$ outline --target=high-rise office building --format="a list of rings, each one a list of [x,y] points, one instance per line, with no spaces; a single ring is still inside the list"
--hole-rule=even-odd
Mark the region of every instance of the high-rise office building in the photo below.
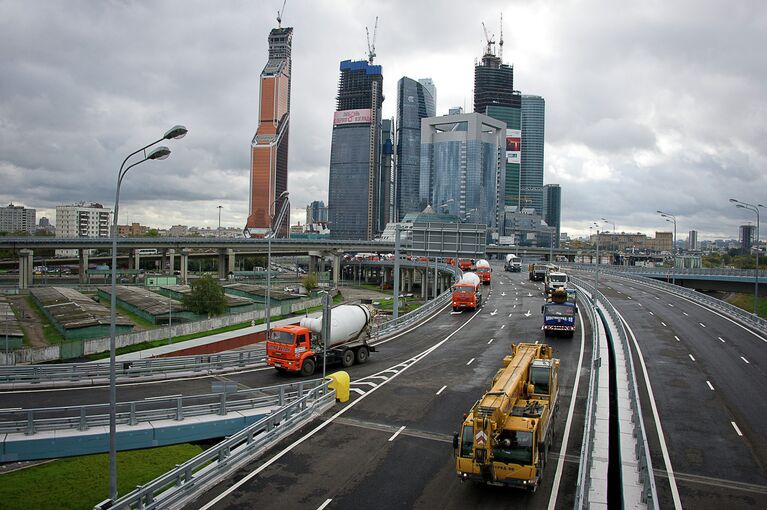
[[[271,223],[280,205],[274,203],[282,193],[287,190],[288,146],[290,110],[292,28],[288,27],[271,29],[268,39],[269,47],[269,58],[261,74],[259,105],[260,109],[258,127],[251,144],[251,163],[249,211],[246,227],[252,234],[265,235],[271,227]],[[278,235],[288,235],[289,211],[283,223],[274,227]]]
[[[503,122],[478,113],[465,114],[426,118],[421,121],[421,146],[420,196],[424,203],[431,204],[435,211],[452,214],[470,223],[482,223],[488,225],[491,232],[498,232],[503,210],[503,195],[505,174],[502,170],[505,150],[505,126]]]
[[[561,228],[561,189],[559,184],[548,184],[543,187],[544,192],[542,209],[544,212],[543,216],[544,220],[548,226],[555,229],[554,240],[554,247],[559,247]]]
[[[328,223],[328,212],[323,201],[312,201],[306,208],[306,215],[305,224],[310,225],[316,223]]]
[[[434,106],[435,112],[431,116],[436,116],[437,94],[436,86],[431,78],[422,78],[417,81],[430,93]]]
[[[687,250],[691,251],[695,251],[699,249],[698,240],[698,232],[695,230],[690,230],[688,234],[687,245]]]
[[[545,119],[545,102],[543,97],[534,95],[522,95],[521,110],[521,153],[522,151],[520,178],[520,197],[525,207],[533,207],[539,213],[543,211],[544,151]]]
[[[521,185],[521,161],[524,157],[521,147],[521,107],[522,103],[521,94],[513,89],[513,66],[502,63],[501,58],[492,53],[489,45],[479,64],[475,65],[474,98],[474,111],[502,121],[506,123],[505,178],[505,187],[503,191],[504,206],[531,207],[530,203],[520,203]]]
[[[741,245],[741,249],[746,251],[750,250],[756,238],[756,226],[748,224],[749,225],[741,225],[739,228],[739,241]]]
[[[407,213],[422,211],[426,204],[421,204],[419,197],[420,171],[421,130],[421,123],[422,119],[436,116],[436,105],[434,96],[436,90],[432,82],[428,88],[422,80],[416,81],[408,77],[404,77],[399,80],[397,88],[397,118],[395,190],[395,201],[396,221],[401,221]]]
[[[12,203],[5,207],[0,207],[0,232],[6,232],[11,233],[24,231],[30,234],[35,233],[36,210],[15,205]]]
[[[334,116],[329,175],[329,220],[332,239],[372,239],[383,230],[380,197],[381,110],[383,99],[383,79],[381,66],[370,64],[366,61],[346,61],[341,62],[336,112]]]

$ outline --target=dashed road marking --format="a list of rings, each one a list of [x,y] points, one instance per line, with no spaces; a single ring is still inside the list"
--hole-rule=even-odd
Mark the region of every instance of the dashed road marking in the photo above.
[[[700,326],[704,328],[706,328],[706,325],[704,323],[700,322],[699,321]]]
[[[488,345],[492,343],[494,340],[492,337],[487,343]]]
[[[393,434],[388,440],[390,442],[394,440],[406,427],[407,426],[401,426],[398,430],[398,431]]]
[[[471,358],[466,364],[467,366],[472,364],[475,360],[475,358]]]
[[[327,507],[332,500],[331,498],[327,499],[316,509],[318,510],[322,510]]]
[[[712,392],[713,390],[714,392],[714,388],[710,382],[710,381],[707,380],[706,383]]]
[[[684,316],[688,316],[690,315],[686,312],[682,312]]]
[[[436,392],[436,395],[440,395],[447,387],[448,386],[444,385]]]
[[[681,342],[680,341],[679,337],[675,335],[674,338],[675,338],[677,342]]]
[[[670,307],[674,307],[675,306],[671,303],[668,303],[669,308]]]
[[[743,435],[736,423],[733,421],[731,421],[731,423],[737,434],[742,437]]]
[[[667,327],[666,323],[662,321],[661,320],[661,324],[665,327]]]
[[[696,361],[692,354],[688,354],[688,355],[693,362],[695,362]]]
[[[500,329],[504,329],[506,325],[504,324],[502,324]]]
[[[741,358],[746,364],[750,364],[748,360],[745,357],[741,356]]]
[[[649,311],[649,314],[654,316],[654,313],[651,311]]]
[[[724,339],[722,337],[718,337],[718,338],[722,343],[726,343]]]

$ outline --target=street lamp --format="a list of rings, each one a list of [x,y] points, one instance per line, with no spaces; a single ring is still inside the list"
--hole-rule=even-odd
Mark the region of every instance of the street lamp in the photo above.
[[[220,238],[221,234],[221,212],[222,206],[220,205],[216,207],[218,208],[218,229],[217,233]]]
[[[593,222],[594,227],[596,227],[596,262],[597,264],[595,274],[595,292],[593,296],[593,301],[595,305],[597,301],[596,292],[598,291],[599,277],[600,256],[599,253],[599,234],[600,236],[599,225],[595,222]]]
[[[613,241],[615,233],[616,235],[616,230],[615,223],[603,217],[601,219],[604,223],[612,224],[613,228],[612,230],[613,238],[612,240],[611,238],[610,248],[615,250],[614,246]]]
[[[276,210],[277,204],[284,198],[282,205],[276,217],[275,223],[275,216],[270,215],[270,230],[267,234],[268,246],[267,273],[266,317],[266,331],[267,339],[270,332],[271,304],[270,296],[271,292],[271,239],[276,235],[275,228],[275,224],[280,225],[285,217],[289,203],[288,197],[289,193],[286,189],[273,202],[273,210]]]
[[[673,215],[659,210],[655,211],[667,220],[666,221],[672,222],[674,226],[673,242],[672,251],[673,257],[672,280],[672,284],[675,284],[676,257],[676,238],[677,226],[676,217]]]
[[[110,313],[110,367],[109,396],[110,400],[109,421],[109,497],[114,502],[117,497],[116,439],[116,380],[115,357],[116,313],[117,231],[118,220],[120,187],[123,179],[130,169],[148,160],[162,160],[167,158],[171,152],[168,147],[160,146],[147,153],[147,149],[165,140],[183,138],[187,133],[187,128],[179,124],[170,129],[159,139],[129,154],[124,160],[118,173],[115,197],[112,231],[112,251]],[[143,152],[143,158],[137,162],[125,167],[128,160],[135,155]]]
[[[765,206],[761,204],[753,204],[742,202],[730,197],[729,201],[736,204],[736,208],[741,208],[749,210],[755,213],[757,218],[756,245],[756,258],[754,284],[755,282],[754,299],[754,316],[758,318],[758,295],[759,273],[759,249],[760,227],[760,217],[759,208],[765,208]]]

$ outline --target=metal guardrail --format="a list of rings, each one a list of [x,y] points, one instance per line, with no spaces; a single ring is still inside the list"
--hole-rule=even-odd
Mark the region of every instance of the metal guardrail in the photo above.
[[[152,421],[165,420],[183,421],[187,417],[207,415],[216,415],[225,416],[230,412],[243,411],[261,408],[283,406],[288,402],[301,398],[322,384],[322,380],[317,379],[294,383],[247,390],[187,396],[178,396],[163,398],[150,398],[138,401],[118,402],[116,409],[116,424],[132,426]],[[33,435],[39,432],[58,430],[75,430],[84,431],[94,427],[109,425],[109,403],[92,405],[6,410],[0,412],[0,433]]]
[[[601,304],[603,308],[608,314],[617,328],[617,333],[623,347],[627,374],[631,408],[635,418],[632,422],[634,430],[633,434],[637,442],[636,451],[640,477],[643,487],[643,500],[649,508],[658,509],[658,502],[654,476],[647,437],[642,414],[639,391],[627,332],[616,310],[603,294],[588,283],[575,277],[574,282],[589,292],[595,297],[595,301]]]
[[[586,500],[589,492],[591,480],[590,476],[596,419],[596,393],[598,389],[597,383],[601,364],[599,336],[597,326],[597,319],[594,307],[589,302],[587,306],[580,308],[585,309],[592,327],[592,354],[589,387],[585,409],[585,418],[584,427],[576,487],[575,501],[574,508],[578,510],[589,507]],[[587,296],[586,287],[583,282],[576,278],[570,279],[579,289],[581,296]],[[581,304],[586,300],[581,299]]]
[[[331,406],[335,399],[335,391],[328,389],[329,379],[320,385],[310,390],[303,396],[291,402],[279,410],[251,425],[168,472],[141,486],[115,501],[111,506],[109,501],[96,506],[95,510],[104,508],[119,509],[130,509],[137,508],[148,510],[157,508],[180,507],[198,491],[206,488],[228,472],[235,469],[284,435],[292,432],[293,426],[300,423],[319,409]]]
[[[686,298],[713,309],[758,330],[767,335],[767,320],[758,317],[740,308],[726,302],[688,288],[682,287],[635,274],[610,267],[606,268],[600,267],[600,272],[636,281],[648,286]],[[579,270],[595,272],[594,266],[586,265],[568,265],[568,267]]]
[[[632,266],[612,265],[600,266],[600,271],[607,267],[609,271],[634,274],[657,274],[682,276],[689,275],[714,276],[747,277],[753,279],[755,275],[755,270],[749,270],[722,268],[675,268],[658,266],[656,267]],[[562,267],[585,268],[590,268],[593,270],[595,266],[592,264],[583,264],[559,263]],[[759,278],[767,278],[767,270],[759,270]]]

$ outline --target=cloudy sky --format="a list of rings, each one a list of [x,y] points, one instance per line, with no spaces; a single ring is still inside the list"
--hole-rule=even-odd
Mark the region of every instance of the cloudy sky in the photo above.
[[[737,227],[755,216],[728,203],[728,197],[767,204],[767,5],[763,0],[652,0],[617,2],[613,0],[401,1],[326,1],[288,0],[282,25],[294,27],[289,182],[294,221],[303,220],[303,207],[312,200],[326,200],[332,121],[340,60],[366,57],[365,27],[380,16],[375,61],[384,67],[385,116],[395,115],[396,83],[401,76],[433,78],[438,92],[438,115],[455,105],[472,107],[473,64],[483,51],[482,20],[498,37],[499,13],[504,15],[504,60],[515,65],[515,89],[546,98],[545,182],[563,186],[563,232],[585,234],[590,224],[605,216],[618,230],[651,233],[671,227],[654,212],[661,209],[677,215],[680,240],[690,228],[699,230],[702,238],[737,237]],[[219,204],[222,226],[243,227],[247,216],[249,144],[257,126],[258,77],[266,60],[267,36],[283,1],[88,1],[0,0],[0,202],[25,205],[52,219],[55,205],[87,200],[113,205],[116,173],[124,157],[180,122],[190,128],[186,138],[168,143],[174,153],[166,161],[145,163],[131,170],[121,189],[120,224],[130,220],[161,228],[176,224],[217,227]]]

